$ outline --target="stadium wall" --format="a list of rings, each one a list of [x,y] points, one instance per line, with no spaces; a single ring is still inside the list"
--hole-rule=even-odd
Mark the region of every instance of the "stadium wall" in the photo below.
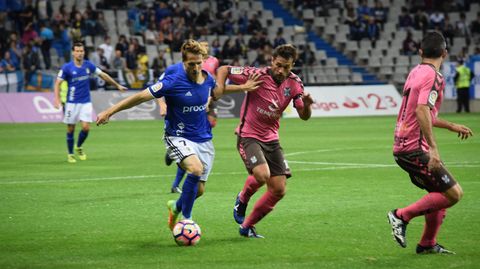
[[[401,97],[392,85],[371,85],[369,86],[324,86],[306,87],[305,90],[311,93],[316,101],[313,106],[312,117],[345,116],[390,115],[397,114],[401,101]],[[62,110],[54,108],[54,94],[50,92],[27,92],[23,93],[0,93],[0,123],[60,122],[63,118]],[[162,120],[157,103],[151,101],[115,115],[111,120]],[[223,96],[216,104],[219,118],[239,118],[241,106],[244,97],[244,93],[237,93]],[[100,111],[137,92],[133,91],[123,93],[112,91],[92,92],[92,101],[94,109],[93,121],[96,116],[95,111]],[[445,100],[441,110],[442,113],[456,111],[456,100]],[[471,112],[480,112],[480,99],[471,100]],[[291,105],[284,113],[283,117],[298,117],[295,109]]]

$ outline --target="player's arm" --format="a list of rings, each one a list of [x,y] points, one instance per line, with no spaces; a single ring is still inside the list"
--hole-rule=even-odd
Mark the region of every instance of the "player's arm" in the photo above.
[[[154,97],[150,92],[148,88],[147,89],[126,98],[102,112],[97,116],[96,124],[99,125],[108,123],[110,117],[119,112],[130,108],[140,104],[147,101],[152,100]]]
[[[167,107],[165,100],[165,99],[163,96],[162,98],[158,98],[157,101],[157,102],[159,106],[159,112],[161,117],[164,117],[166,115]]]
[[[214,91],[214,96],[217,101],[223,94],[227,93],[231,93],[243,91],[253,91],[257,89],[263,81],[259,80],[261,74],[254,74],[250,75],[248,79],[244,84],[238,85],[231,84],[225,85],[228,76],[230,72],[230,66],[222,66],[217,69],[217,86]]]
[[[306,92],[303,95],[294,100],[294,104],[298,114],[301,119],[306,121],[307,120],[311,117],[312,110],[311,109],[311,105],[312,105],[314,101],[310,94]]]
[[[121,85],[112,78],[111,77],[111,76],[104,72],[100,70],[100,72],[98,74],[99,78],[100,77],[107,82],[113,85],[120,91],[125,91],[129,88],[127,88]]]
[[[464,125],[454,123],[438,118],[432,123],[434,127],[447,129],[453,132],[456,132],[461,139],[466,139],[471,136],[473,136],[473,133],[471,129]]]
[[[428,163],[428,167],[431,171],[437,169],[441,167],[441,162],[436,142],[433,133],[432,129],[433,125],[432,118],[430,112],[430,107],[426,104],[418,104],[415,111],[417,120],[420,126],[421,131],[426,140],[429,147],[429,154],[430,158]]]
[[[58,109],[61,107],[60,89],[60,85],[63,81],[63,79],[57,77],[54,86],[54,107]]]

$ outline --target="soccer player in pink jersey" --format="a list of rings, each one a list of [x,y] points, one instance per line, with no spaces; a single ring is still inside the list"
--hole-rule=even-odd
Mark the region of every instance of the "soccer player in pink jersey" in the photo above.
[[[422,41],[419,53],[422,59],[421,63],[411,70],[404,86],[402,103],[396,124],[393,151],[395,160],[400,167],[408,173],[413,184],[429,192],[419,200],[405,207],[392,210],[387,216],[392,228],[393,237],[401,247],[406,247],[406,227],[410,220],[421,215],[425,215],[425,223],[422,237],[416,248],[416,254],[428,254],[432,253],[455,254],[437,243],[436,238],[446,213],[446,209],[457,203],[463,196],[462,188],[447,169],[440,158],[436,141],[434,137],[432,127],[444,128],[456,133],[463,140],[473,135],[472,131],[466,126],[449,122],[438,117],[438,112],[442,101],[445,84],[443,75],[439,72],[441,64],[447,56],[446,43],[444,38],[439,32],[431,32],[426,34]]]
[[[239,234],[246,237],[262,238],[264,237],[256,233],[255,224],[272,211],[275,206],[285,195],[286,180],[291,174],[280,145],[278,132],[280,116],[292,100],[300,118],[307,121],[311,115],[311,105],[314,101],[309,94],[304,92],[302,81],[291,70],[297,57],[297,52],[295,47],[291,45],[281,45],[275,49],[270,67],[263,68],[223,66],[218,69],[217,84],[222,85],[227,75],[231,82],[238,84],[245,83],[252,75],[259,76],[260,86],[254,91],[247,92],[241,110],[240,123],[236,129],[236,133],[238,137],[237,148],[244,163],[249,173],[243,189],[238,195],[235,203],[234,212],[235,221],[240,224]],[[257,202],[249,216],[245,218],[247,205],[252,195],[266,183],[268,189]]]

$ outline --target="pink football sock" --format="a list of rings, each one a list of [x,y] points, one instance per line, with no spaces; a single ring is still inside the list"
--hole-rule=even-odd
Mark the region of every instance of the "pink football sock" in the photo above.
[[[277,202],[281,200],[281,197],[274,196],[268,189],[256,203],[253,210],[249,216],[247,217],[242,225],[244,228],[253,226],[257,223],[264,217],[273,210]]]
[[[243,203],[248,203],[250,199],[257,191],[263,184],[258,183],[254,176],[253,175],[249,175],[246,180],[244,187],[240,195],[240,201]]]
[[[436,237],[439,231],[445,217],[446,213],[446,209],[440,209],[440,210],[429,213],[425,215],[425,224],[423,234],[421,240],[419,244],[424,247],[431,247],[435,245],[436,243]]]
[[[431,192],[426,195],[416,202],[404,208],[401,208],[396,211],[397,216],[404,220],[404,221],[409,222],[413,218],[422,215],[428,214],[435,211],[446,208],[450,207],[451,203],[442,193],[436,192]]]

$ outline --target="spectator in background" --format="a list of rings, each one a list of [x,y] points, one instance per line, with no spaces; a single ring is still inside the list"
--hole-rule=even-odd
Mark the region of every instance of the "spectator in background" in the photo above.
[[[452,45],[453,47],[453,42],[455,34],[455,28],[451,22],[450,21],[448,14],[445,16],[444,25],[442,29],[442,32],[445,38],[451,47]]]
[[[401,13],[398,18],[398,23],[400,28],[407,29],[414,26],[413,20],[411,16],[406,7],[402,7],[401,12]]]
[[[110,69],[110,66],[104,54],[104,50],[102,48],[98,47],[95,53],[94,52],[91,61],[95,66],[99,67],[102,71],[106,71]]]
[[[104,15],[105,14],[101,11],[97,13],[97,17],[95,26],[97,35],[105,36],[108,34],[109,30],[108,24],[105,19]]]
[[[438,28],[441,29],[444,27],[445,20],[445,17],[443,13],[438,10],[435,10],[432,14],[431,13],[429,18],[430,22],[430,28],[440,27]]]
[[[111,40],[110,36],[106,35],[104,38],[104,43],[100,44],[99,47],[99,48],[103,49],[103,53],[107,61],[108,65],[110,65],[112,60],[113,51],[113,47],[111,44]]]
[[[117,70],[122,70],[126,68],[126,64],[125,60],[122,56],[122,52],[119,50],[115,50],[115,55],[112,61],[112,66],[114,70],[119,71]]]
[[[146,31],[147,27],[147,20],[144,14],[143,13],[139,13],[136,18],[135,20],[133,29],[135,34],[141,35]]]
[[[147,29],[144,34],[145,41],[146,43],[151,45],[158,44],[157,37],[158,39],[158,33],[155,28],[155,25],[151,23],[149,23]]]
[[[281,45],[287,44],[286,43],[286,41],[284,37],[283,36],[283,28],[279,28],[276,34],[276,38],[275,36],[273,47],[275,48]]]
[[[466,19],[465,13],[461,12],[463,13],[460,13],[460,20],[456,22],[456,28],[457,36],[461,37],[465,37],[466,44],[469,45],[471,36],[470,30],[467,22]]]
[[[302,51],[299,56],[299,59],[301,59],[302,63],[307,65],[311,66],[316,64],[316,59],[315,54],[310,47],[310,45],[306,44],[308,45],[305,45],[303,50]]]
[[[137,61],[138,71],[141,71],[139,72],[144,73],[148,71],[148,66],[149,60],[148,56],[144,47],[143,47],[139,49],[137,56]]]
[[[74,42],[83,40],[82,39],[82,30],[84,30],[86,28],[84,24],[85,24],[83,20],[82,16],[80,12],[77,12],[73,14],[74,18],[71,24],[71,37]],[[74,7],[72,7],[72,12],[74,9]]]
[[[129,44],[125,36],[126,35],[122,35],[124,34],[120,35],[118,42],[115,47],[115,50],[120,50],[122,54],[122,56],[126,57],[126,54],[129,48]]]
[[[40,67],[40,62],[38,54],[33,50],[33,46],[30,42],[25,46],[24,51],[24,53],[22,57],[23,61],[23,67],[25,71],[25,78],[26,84],[27,86],[30,82],[32,77]]]
[[[360,0],[357,10],[358,20],[360,20],[360,22],[364,22],[364,23],[368,22],[369,18],[372,14],[371,13],[371,9],[369,8],[366,0]]]
[[[69,34],[68,35],[68,30],[65,26],[65,24],[61,23],[58,29],[55,33],[55,38],[52,46],[57,50],[57,55],[58,53],[59,58],[64,58],[65,62],[71,61],[70,60],[71,40]]]
[[[352,2],[349,1],[346,3],[346,7],[344,15],[344,23],[350,26],[351,27],[354,25],[357,20],[357,16]]]
[[[463,59],[459,59],[457,65],[456,70],[456,74],[454,78],[455,84],[457,91],[457,108],[456,112],[459,113],[461,112],[463,107],[465,110],[465,112],[470,113],[469,105],[470,99],[469,93],[471,82],[471,72],[468,67],[464,65]]]
[[[476,20],[471,22],[470,28],[472,37],[475,44],[476,44],[480,43],[480,10],[477,14]]]
[[[8,51],[7,50],[4,54],[4,58],[0,61],[0,72],[6,71],[7,72],[11,72],[19,69],[19,66],[16,66],[14,62],[12,60],[10,56],[10,52]]]
[[[152,66],[154,78],[157,79],[160,77],[160,76],[165,70],[167,66],[167,63],[165,57],[165,52],[164,50],[160,50],[159,49],[158,54],[153,61]]]
[[[43,23],[41,23],[41,29],[40,33],[41,43],[41,51],[45,65],[45,69],[50,69],[51,65],[51,59],[50,50],[52,46],[52,42],[54,38],[53,32],[48,26]]]
[[[28,24],[27,24],[22,35],[21,41],[24,46],[34,41],[38,38],[38,33],[34,30],[33,25],[34,24],[30,23]]]
[[[417,53],[418,48],[418,44],[413,38],[413,36],[411,32],[409,30],[405,39],[403,42],[402,50],[403,54],[409,56],[416,55]]]
[[[417,30],[422,30],[423,33],[425,33],[429,26],[429,20],[427,15],[422,9],[418,8],[414,16],[414,28]]]
[[[383,30],[383,26],[387,20],[388,10],[388,9],[383,6],[383,2],[379,0],[375,0],[375,6],[372,10],[372,16],[374,17],[375,21],[376,24],[380,25],[380,26]]]
[[[367,36],[370,40],[371,41],[373,46],[375,46],[375,44],[378,39],[380,34],[380,30],[376,21],[374,17],[371,17],[368,19],[368,23],[366,28],[366,32]]]
[[[259,22],[257,13],[253,13],[248,23],[247,32],[249,34],[256,34],[254,33],[259,32],[262,30],[262,26],[260,20]]]
[[[218,38],[214,39],[210,47],[211,47],[211,55],[217,57],[218,59],[221,55],[221,46]]]
[[[130,44],[127,52],[125,56],[126,60],[126,65],[127,69],[133,70],[137,68],[137,55],[136,53],[134,44]]]

